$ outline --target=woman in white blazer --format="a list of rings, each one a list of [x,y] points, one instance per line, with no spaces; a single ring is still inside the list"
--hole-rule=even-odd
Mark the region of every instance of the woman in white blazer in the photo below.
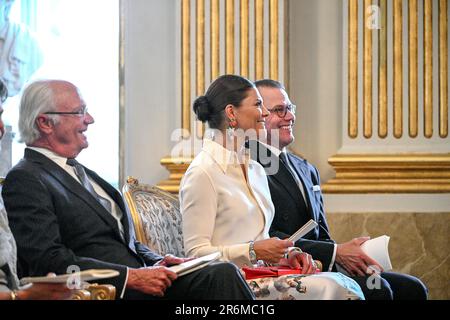
[[[326,273],[316,274],[317,266],[310,255],[293,246],[292,241],[269,237],[269,229],[275,213],[266,176],[262,166],[251,159],[244,144],[247,138],[265,138],[265,119],[269,114],[258,91],[252,82],[237,75],[226,75],[218,78],[210,86],[205,95],[197,98],[194,103],[193,108],[199,121],[208,122],[209,128],[204,139],[202,151],[197,155],[189,167],[182,180],[180,191],[181,210],[183,218],[183,232],[185,249],[188,255],[201,256],[218,251],[222,254],[222,260],[233,262],[240,267],[255,265],[259,262],[289,266],[302,269],[302,275],[284,276],[276,280],[259,279],[255,281],[248,281],[258,298],[333,299],[363,298],[361,290],[354,281],[340,274],[334,275]]]

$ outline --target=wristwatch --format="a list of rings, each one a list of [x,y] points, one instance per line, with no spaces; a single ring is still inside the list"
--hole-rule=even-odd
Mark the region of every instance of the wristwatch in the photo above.
[[[257,258],[256,253],[254,249],[254,241],[250,241],[249,244],[249,257],[252,264],[256,264],[257,262]]]

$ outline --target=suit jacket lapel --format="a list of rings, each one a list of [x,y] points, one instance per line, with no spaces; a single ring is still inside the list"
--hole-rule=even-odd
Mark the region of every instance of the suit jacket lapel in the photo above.
[[[115,219],[86,189],[71,176],[59,166],[45,156],[33,150],[27,149],[25,151],[25,158],[30,161],[40,164],[44,170],[55,178],[70,191],[76,196],[87,203],[93,210],[97,214],[111,227],[119,234],[120,232]],[[114,195],[111,195],[110,190],[103,189],[114,199],[117,202]],[[99,180],[95,179],[96,182],[104,188],[106,182],[99,183]],[[92,172],[89,169],[89,176]],[[111,187],[107,188],[111,190]],[[99,178],[96,174],[97,178]],[[124,229],[125,231],[125,224]]]
[[[295,179],[285,166],[286,165],[279,160],[279,168],[278,172],[272,177],[276,180],[283,186],[289,195],[297,201],[298,201],[298,198],[302,196],[296,181],[295,180]]]
[[[291,162],[294,169],[300,178],[303,184],[309,213],[314,220],[318,220],[312,202],[314,195],[312,194],[313,186],[311,183],[311,179],[307,177],[308,172],[302,160],[296,157],[289,153],[287,153],[288,157]]]
[[[108,183],[99,176],[93,171],[85,167],[86,173],[111,197],[121,210],[122,214],[121,222],[124,230],[124,237],[128,243],[130,237],[130,226],[126,209],[122,198],[120,193]]]

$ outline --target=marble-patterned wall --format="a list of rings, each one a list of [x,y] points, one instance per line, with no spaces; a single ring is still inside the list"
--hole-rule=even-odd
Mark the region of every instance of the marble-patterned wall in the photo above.
[[[339,243],[349,241],[355,237],[368,235],[373,238],[385,234],[391,237],[389,245],[389,251],[394,271],[406,273],[419,277],[429,288],[429,299],[450,299],[450,242],[450,212],[444,213],[328,213],[327,218],[332,236]]]

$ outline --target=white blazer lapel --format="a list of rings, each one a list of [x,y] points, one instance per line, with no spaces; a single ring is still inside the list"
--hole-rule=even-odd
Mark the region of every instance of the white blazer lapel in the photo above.
[[[265,219],[264,236],[267,237],[269,236],[269,230],[273,220],[274,216],[274,208],[271,197],[267,179],[263,168],[258,163],[254,161],[250,161],[248,168],[248,177],[250,189]]]

